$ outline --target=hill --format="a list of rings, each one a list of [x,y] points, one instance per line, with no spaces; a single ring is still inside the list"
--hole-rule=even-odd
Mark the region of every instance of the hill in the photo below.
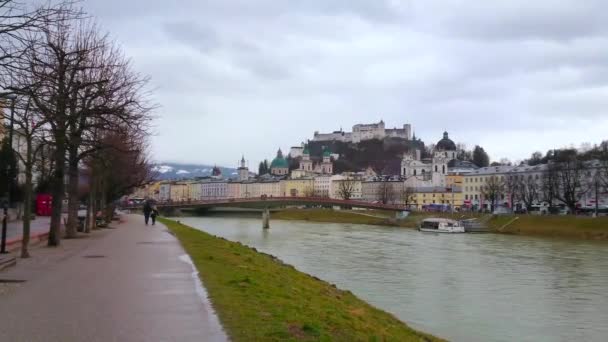
[[[329,149],[332,153],[341,155],[334,163],[334,172],[338,173],[346,171],[358,171],[363,170],[370,166],[377,172],[381,172],[385,174],[399,174],[400,161],[404,152],[411,151],[416,148],[421,150],[425,158],[425,145],[420,139],[414,140],[407,140],[399,138],[386,138],[382,140],[375,139],[362,141],[358,143],[349,143],[338,141],[309,141],[308,145],[311,153],[311,159],[319,161],[322,157],[323,148]]]
[[[212,171],[214,166],[202,164],[194,164],[168,163],[167,162],[155,164],[152,169],[155,174],[155,178],[159,180],[174,180],[187,179],[197,177],[204,177],[211,176]],[[233,168],[219,167],[220,170],[224,178],[236,178],[237,174],[237,170]]]

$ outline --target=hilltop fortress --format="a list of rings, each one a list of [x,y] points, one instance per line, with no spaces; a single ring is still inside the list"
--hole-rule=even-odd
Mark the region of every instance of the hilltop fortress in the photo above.
[[[379,123],[365,124],[358,124],[353,126],[352,132],[337,131],[330,133],[319,133],[317,130],[314,134],[313,141],[338,141],[356,143],[367,140],[375,139],[379,139],[381,140],[388,137],[394,137],[408,140],[412,140],[412,130],[410,124],[404,124],[402,128],[386,129],[384,121],[382,119]]]

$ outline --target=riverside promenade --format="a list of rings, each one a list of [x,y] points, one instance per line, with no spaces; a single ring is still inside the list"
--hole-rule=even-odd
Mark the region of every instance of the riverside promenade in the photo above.
[[[17,266],[0,273],[0,296],[0,341],[227,341],[226,336],[206,296],[206,292],[194,278],[194,270],[178,242],[160,222],[155,226],[144,226],[142,216],[123,215],[124,223],[113,223],[114,229],[104,229],[74,240],[64,240],[59,248],[38,247],[32,250],[32,259],[18,259]]]

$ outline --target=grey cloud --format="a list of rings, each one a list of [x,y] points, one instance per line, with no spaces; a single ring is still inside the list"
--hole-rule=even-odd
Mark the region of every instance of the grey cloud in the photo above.
[[[183,1],[136,0],[124,2],[95,0],[85,4],[121,42],[139,70],[151,74],[162,109],[159,127],[164,128],[154,140],[155,158],[231,165],[243,152],[253,161],[271,157],[277,147],[285,148],[311,137],[315,130],[325,131],[383,119],[392,127],[411,121],[418,136],[434,143],[446,128],[456,140],[470,145],[481,144],[496,157],[523,158],[534,150],[587,140],[594,142],[606,137],[599,128],[608,126],[608,30],[608,4],[601,1],[448,1],[438,0],[416,1],[309,1],[233,0]],[[504,146],[505,137],[534,138],[541,131],[544,141],[514,142],[511,149]],[[580,130],[564,137],[565,125]]]

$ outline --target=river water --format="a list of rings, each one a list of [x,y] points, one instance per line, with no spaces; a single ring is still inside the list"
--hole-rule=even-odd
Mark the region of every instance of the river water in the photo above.
[[[240,242],[277,257],[301,270],[348,290],[370,303],[391,313],[415,328],[454,341],[608,341],[608,243],[560,240],[490,234],[443,234],[423,233],[409,229],[376,226],[272,220],[270,230],[261,230],[261,219],[204,217],[180,217],[183,223],[227,239]]]

